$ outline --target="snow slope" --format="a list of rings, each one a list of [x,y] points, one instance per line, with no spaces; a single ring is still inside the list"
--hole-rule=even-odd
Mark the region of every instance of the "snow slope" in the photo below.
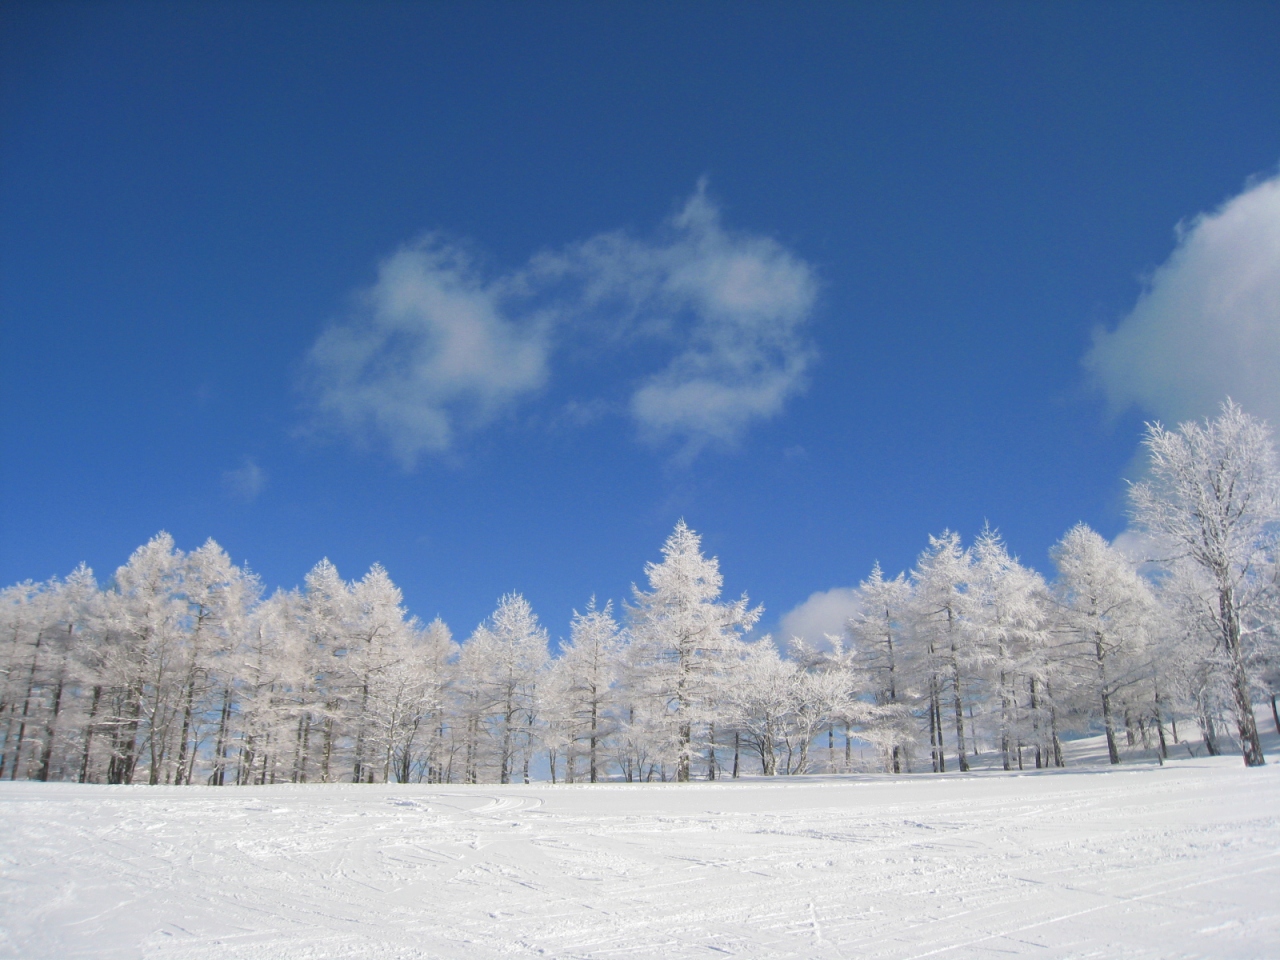
[[[0,956],[29,958],[158,958],[660,957],[948,958],[971,957],[1280,957],[1280,764],[1247,771],[1236,756],[1106,770],[1094,767],[1025,774],[823,777],[664,785],[146,787],[0,783]]]

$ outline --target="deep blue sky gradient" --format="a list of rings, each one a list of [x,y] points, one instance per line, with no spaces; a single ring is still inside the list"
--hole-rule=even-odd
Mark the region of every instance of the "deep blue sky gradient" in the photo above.
[[[1217,205],[1280,160],[1280,5],[1156,3],[1111,4],[5,4],[0,23],[0,583],[65,574],[84,559],[104,578],[150,535],[167,528],[189,550],[211,535],[275,586],[292,586],[324,555],[349,578],[382,561],[418,616],[441,615],[463,637],[506,590],[524,591],[555,636],[591,594],[620,600],[682,515],[721,559],[730,592],[748,591],[775,618],[816,590],[857,583],[878,557],[890,572],[910,566],[928,534],[950,526],[971,537],[989,519],[1028,563],[1046,569],[1048,546],[1081,518],[1111,536],[1124,526],[1122,477],[1134,458],[1143,411],[1109,419],[1079,365],[1095,326],[1112,324],[1134,304],[1143,277],[1171,253],[1176,222]],[[517,268],[532,254],[619,227],[643,237],[679,207],[704,175],[729,227],[770,235],[816,268],[822,289],[811,332],[820,355],[808,391],[730,450],[710,450],[683,466],[671,446],[644,444],[624,416],[573,427],[555,418],[556,405],[618,379],[617,358],[574,363],[539,397],[410,472],[376,449],[309,434],[299,369],[311,343],[398,246],[435,229],[474,246],[496,273]],[[232,495],[222,478],[249,458],[267,472],[267,485],[252,503]]]

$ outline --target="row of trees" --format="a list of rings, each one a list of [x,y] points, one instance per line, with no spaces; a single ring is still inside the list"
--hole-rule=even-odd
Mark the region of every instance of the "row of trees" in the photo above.
[[[186,554],[163,532],[138,550],[103,589],[84,566],[63,580],[18,584],[0,593],[0,777],[153,784],[348,781],[509,782],[529,778],[532,765],[566,781],[674,779],[852,769],[854,744],[871,745],[876,763],[891,771],[968,769],[975,754],[994,751],[1005,767],[1063,765],[1062,738],[1070,732],[1104,731],[1112,763],[1121,761],[1121,739],[1150,745],[1164,757],[1188,717],[1211,754],[1232,737],[1250,766],[1264,762],[1252,702],[1269,696],[1274,720],[1280,675],[1280,599],[1275,528],[1280,509],[1275,453],[1265,426],[1228,403],[1215,421],[1147,430],[1151,477],[1131,490],[1135,521],[1151,551],[1140,566],[1082,523],[1069,531],[1051,552],[1058,573],[1051,583],[1020,563],[991,529],[967,546],[951,531],[930,539],[914,570],[889,578],[877,566],[859,588],[859,611],[842,634],[819,646],[794,638],[784,656],[769,637],[747,640],[762,611],[743,598],[725,601],[717,559],[703,557],[699,537],[681,521],[618,620],[611,603],[577,612],[555,658],[529,602],[513,593],[460,645],[440,620],[425,625],[407,615],[400,592],[380,565],[350,583],[326,560],[315,566],[300,589],[270,595],[213,542]]]

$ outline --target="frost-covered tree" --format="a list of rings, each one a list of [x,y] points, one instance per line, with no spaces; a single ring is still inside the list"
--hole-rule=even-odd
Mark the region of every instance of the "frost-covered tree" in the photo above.
[[[43,781],[51,780],[56,756],[64,776],[77,769],[76,760],[68,749],[77,744],[63,733],[67,725],[62,721],[68,712],[74,717],[76,713],[75,693],[84,676],[81,652],[93,642],[93,633],[99,610],[99,593],[92,571],[82,563],[64,581],[56,586],[56,599],[49,609],[51,633],[44,667],[45,681],[41,706],[43,713],[43,741],[34,778]],[[61,740],[63,749],[57,750]]]
[[[744,654],[722,696],[720,717],[735,730],[745,748],[759,756],[763,775],[804,773],[810,769],[810,750],[818,734],[835,723],[862,716],[851,694],[852,683],[841,658],[810,656],[811,651],[793,648],[791,657],[783,658],[770,637],[745,645]]]
[[[758,755],[763,776],[773,776],[777,773],[778,747],[785,742],[790,715],[795,706],[794,682],[798,669],[794,661],[783,659],[770,637],[748,645],[746,653],[734,682],[725,694],[726,720],[736,730],[744,746]]]
[[[1062,765],[1050,664],[1044,656],[1047,634],[1046,586],[1042,578],[1010,555],[998,533],[987,527],[974,543],[971,552],[973,559],[969,591],[970,615],[976,648],[990,668],[999,703],[999,735],[1003,768],[1009,771],[1016,762],[1021,767],[1020,745],[1027,735],[1035,745],[1037,768],[1042,764],[1042,752],[1052,756],[1055,765]],[[1020,692],[1026,690],[1025,710]]]
[[[1059,608],[1059,628],[1070,636],[1074,653],[1093,675],[1092,689],[1101,713],[1111,764],[1119,764],[1120,755],[1116,739],[1117,721],[1116,698],[1145,678],[1149,626],[1157,608],[1149,586],[1139,577],[1129,560],[1085,524],[1076,524],[1050,552],[1060,574],[1055,585]]]
[[[858,589],[858,612],[827,649],[793,641],[784,655],[768,640],[745,642],[762,611],[722,599],[718,560],[702,556],[700,539],[681,521],[663,546],[663,559],[645,566],[649,590],[634,589],[627,630],[620,630],[609,603],[574,616],[570,638],[550,662],[546,635],[525,598],[510,594],[460,648],[440,620],[424,627],[409,616],[391,576],[377,564],[358,582],[346,582],[326,559],[309,571],[303,587],[261,598],[257,579],[236,567],[213,540],[186,555],[163,533],[137,550],[103,591],[83,567],[64,580],[0,589],[0,776],[116,782],[250,784],[339,780],[440,782],[527,779],[535,742],[548,751],[553,776],[598,781],[615,769],[628,781],[716,776],[731,747],[736,777],[744,750],[766,775],[850,769],[853,733],[879,750],[884,770],[910,772],[911,749],[928,731],[935,771],[945,771],[945,728],[953,728],[959,767],[966,770],[984,742],[997,742],[1007,770],[1032,746],[1037,766],[1062,763],[1058,725],[1103,726],[1112,760],[1119,760],[1122,730],[1130,746],[1156,732],[1164,756],[1167,720],[1178,743],[1178,716],[1194,716],[1211,753],[1238,703],[1224,630],[1220,584],[1190,550],[1168,551],[1153,584],[1139,576],[1133,564],[1083,524],[1070,531],[1052,553],[1060,574],[1051,591],[987,529],[967,550],[954,532],[932,537],[910,577],[886,578],[878,565]],[[1233,586],[1245,676],[1266,696],[1280,688],[1280,573],[1270,527],[1255,524],[1252,559]],[[837,762],[836,732],[844,728],[844,764]]]
[[[785,772],[792,774],[808,772],[810,768],[810,750],[816,738],[824,729],[827,733],[828,755],[828,770],[834,766],[834,728],[837,723],[865,722],[871,712],[853,696],[855,683],[850,675],[848,659],[842,656],[804,657],[793,641],[790,659],[799,666],[792,680],[792,706],[785,729],[784,745],[786,750]]]
[[[1259,678],[1265,696],[1269,699],[1275,732],[1280,735],[1280,708],[1277,703],[1280,693],[1280,551],[1273,551],[1271,561],[1264,575],[1265,590],[1254,619],[1260,624],[1255,636],[1253,673]]]
[[[305,772],[307,757],[314,743],[318,749],[317,767],[320,781],[327,782],[337,779],[349,715],[350,675],[342,660],[348,647],[350,628],[354,613],[350,587],[340,576],[335,566],[325,558],[307,573],[298,614],[306,639],[306,652],[302,655],[307,668],[307,679],[313,688],[302,693],[309,706],[305,720],[303,737],[307,747],[303,752]]]
[[[447,626],[438,618],[424,627],[415,627],[407,658],[398,663],[389,687],[405,706],[394,747],[398,781],[407,782],[414,778],[431,782],[445,782],[450,772],[448,696],[453,680],[453,665],[458,649]]]
[[[969,770],[965,728],[965,687],[978,655],[969,614],[972,604],[967,592],[972,563],[971,554],[962,547],[959,534],[946,530],[940,537],[929,536],[929,546],[920,556],[912,574],[912,628],[925,654],[921,662],[928,689],[930,735],[935,771],[945,772],[943,698],[949,692],[956,735],[957,762],[961,771]]]
[[[908,752],[915,739],[907,703],[904,643],[910,609],[911,587],[902,573],[891,579],[885,579],[880,563],[876,562],[869,578],[860,583],[858,589],[859,611],[847,624],[847,633],[852,644],[850,671],[864,679],[863,687],[878,708],[871,716],[866,735],[885,753],[886,767],[892,773],[902,772],[909,765]],[[849,731],[846,726],[846,752],[848,747]]]
[[[612,605],[608,602],[599,610],[593,597],[584,613],[574,612],[569,642],[561,644],[560,654],[552,669],[553,709],[562,726],[566,755],[566,780],[573,783],[577,778],[576,766],[579,756],[586,761],[586,774],[589,782],[597,782],[603,774],[603,764],[608,742],[616,726],[614,685],[616,681],[623,647],[620,629],[612,614]]]
[[[177,738],[177,751],[173,783],[192,782],[197,754],[208,731],[216,697],[225,701],[228,685],[224,667],[244,632],[251,608],[259,598],[260,586],[256,578],[235,566],[222,548],[210,538],[202,547],[186,555],[181,576],[181,596],[186,601],[188,617],[181,669],[181,723]]]
[[[1214,601],[1210,609],[1234,705],[1241,748],[1246,766],[1260,766],[1265,762],[1253,712],[1248,665],[1248,628],[1252,609],[1266,593],[1268,585],[1263,575],[1276,547],[1275,523],[1280,522],[1280,469],[1268,427],[1228,399],[1217,419],[1182,424],[1173,432],[1156,423],[1148,425],[1145,443],[1149,457],[1150,478],[1130,488],[1134,517],[1140,525],[1171,548],[1170,560],[1184,559],[1196,565],[1205,576]]]
[[[181,705],[182,682],[188,653],[184,627],[187,610],[181,594],[183,556],[167,533],[161,533],[136,551],[115,574],[113,588],[106,596],[104,617],[110,637],[110,655],[104,664],[110,692],[110,716],[101,722],[110,730],[110,755],[107,778],[110,783],[131,783],[140,760],[144,764],[150,784],[161,783]]]
[[[302,649],[301,638],[295,628],[299,599],[297,593],[279,591],[256,609],[236,650],[238,694],[230,721],[231,731],[219,731],[218,741],[221,750],[234,749],[235,783],[242,785],[256,783],[273,783],[284,776],[284,759],[291,754],[289,741],[293,732],[292,720],[296,704],[293,688],[294,664],[301,660]],[[292,764],[288,775],[291,780],[297,764]],[[220,757],[219,769],[225,766],[225,757]],[[222,779],[215,778],[215,783],[225,782],[225,771]]]
[[[681,520],[663,546],[663,562],[645,565],[650,588],[647,592],[633,586],[633,603],[630,607],[632,668],[629,679],[640,687],[636,692],[650,701],[652,708],[649,718],[658,728],[654,732],[670,747],[677,781],[689,781],[695,754],[703,743],[709,744],[708,771],[712,777],[715,770],[713,705],[717,702],[726,675],[742,654],[741,636],[759,620],[763,608],[750,608],[746,596],[732,602],[719,601],[723,581],[717,559],[702,556],[700,538]]]
[[[406,717],[408,692],[400,687],[404,677],[398,666],[410,656],[413,627],[402,604],[402,594],[381,565],[375,564],[351,590],[351,617],[347,631],[344,664],[347,682],[351,690],[350,699],[351,725],[354,733],[352,782],[372,781],[380,771],[383,781],[389,776],[395,745]]]
[[[43,647],[47,658],[46,638],[51,631],[56,584],[37,584],[27,581],[6,589],[0,596],[0,628],[3,632],[3,659],[0,663],[3,685],[0,689],[0,715],[4,718],[3,751],[0,755],[0,778],[7,773],[10,779],[16,779],[23,765],[24,747],[30,747],[29,731],[34,730],[33,699],[37,696]]]
[[[483,748],[488,744],[500,783],[510,783],[518,768],[526,783],[538,709],[538,684],[549,657],[547,635],[525,597],[515,593],[503,596],[491,617],[477,628],[461,648],[458,682],[467,701],[465,717],[473,729],[468,741],[468,780],[476,782]]]

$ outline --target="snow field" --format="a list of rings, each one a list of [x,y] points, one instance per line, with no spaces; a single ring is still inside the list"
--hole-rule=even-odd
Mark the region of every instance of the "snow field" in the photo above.
[[[1237,756],[1107,770],[1087,768],[1042,773],[784,778],[676,785],[286,785],[241,788],[88,786],[21,782],[0,784],[0,956],[19,958],[330,958],[645,957],[950,958],[971,957],[1272,958],[1280,956],[1280,765],[1246,771]]]

